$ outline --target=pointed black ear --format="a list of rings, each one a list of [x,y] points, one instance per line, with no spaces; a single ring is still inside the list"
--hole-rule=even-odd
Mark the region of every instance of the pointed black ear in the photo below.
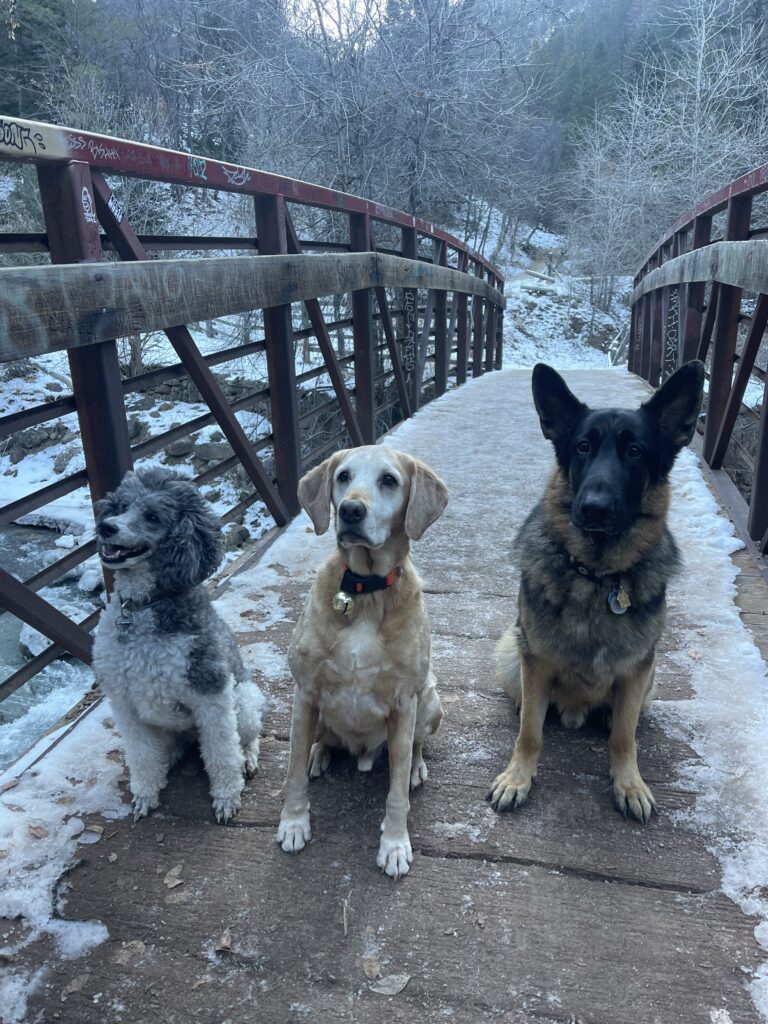
[[[561,442],[569,436],[575,420],[589,408],[574,396],[563,379],[556,371],[546,364],[538,364],[533,368],[532,383],[533,400],[540,420],[543,436],[552,441],[559,455]]]
[[[674,372],[671,376],[641,408],[658,420],[662,436],[673,449],[673,456],[692,440],[702,403],[705,372],[703,363],[697,360],[687,363]]]

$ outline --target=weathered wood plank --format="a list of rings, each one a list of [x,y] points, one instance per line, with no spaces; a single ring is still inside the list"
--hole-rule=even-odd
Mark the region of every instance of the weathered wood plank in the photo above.
[[[124,1020],[148,1020],[152,1004],[168,1013],[167,984],[172,981],[174,1020],[197,1020],[199,1008],[215,999],[217,1019],[279,1021],[295,1019],[355,1021],[504,1019],[514,1021],[577,1019],[602,1024],[636,1024],[637,1020],[666,1019],[670,1006],[679,1024],[702,1021],[726,1005],[733,1020],[751,1024],[758,1019],[743,984],[743,966],[755,966],[750,922],[720,893],[688,895],[522,862],[490,863],[481,858],[456,858],[438,849],[416,853],[412,876],[395,887],[375,867],[378,821],[362,836],[356,807],[338,806],[335,823],[316,815],[318,838],[298,857],[285,856],[273,841],[273,826],[230,828],[174,824],[172,839],[160,820],[116,824],[109,839],[84,853],[87,865],[70,876],[65,915],[74,919],[98,918],[110,900],[110,940],[81,961],[60,963],[46,1002],[60,1006],[67,1024],[92,1020],[95,993],[106,1007],[119,1002]],[[390,1000],[369,991],[363,967],[374,956],[385,974],[404,973],[412,977],[406,990]],[[169,891],[163,884],[164,873],[181,862],[183,885]],[[232,951],[215,952],[227,928]],[[81,985],[64,993],[73,977],[85,975]],[[322,934],[306,923],[324,921]]]
[[[377,253],[215,258],[139,262],[135,263],[14,268],[0,270],[0,361],[82,346],[141,332],[201,321],[219,316],[372,287],[403,288],[436,288],[482,295],[492,302],[504,305],[504,296],[482,280],[449,269]]]
[[[632,304],[636,303],[642,296],[659,288],[676,285],[710,281],[752,292],[768,292],[768,240],[717,242],[675,257],[649,273],[634,290],[631,299]]]

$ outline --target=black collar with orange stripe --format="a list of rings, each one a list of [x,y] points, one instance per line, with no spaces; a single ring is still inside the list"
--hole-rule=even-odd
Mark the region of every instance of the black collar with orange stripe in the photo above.
[[[386,576],[372,575],[360,575],[353,572],[346,563],[342,563],[344,571],[340,587],[341,592],[351,595],[365,594],[387,589],[393,585],[402,574],[402,566],[396,566]]]

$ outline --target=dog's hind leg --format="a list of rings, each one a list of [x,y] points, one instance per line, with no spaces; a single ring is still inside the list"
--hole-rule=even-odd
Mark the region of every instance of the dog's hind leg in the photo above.
[[[417,717],[412,755],[410,785],[413,789],[417,788],[428,779],[428,771],[423,756],[423,742],[438,731],[443,717],[443,713],[433,674],[430,673],[429,686],[419,694],[418,701]]]
[[[317,729],[314,741],[310,751],[308,765],[308,774],[310,778],[315,779],[321,777],[327,770],[330,765],[332,747],[339,746],[340,742],[333,732],[320,722]]]
[[[522,700],[521,667],[519,648],[519,628],[517,624],[508,629],[502,636],[496,647],[495,654],[497,676],[502,687],[512,699],[516,712],[520,711]]]
[[[237,683],[234,690],[238,732],[243,747],[245,758],[244,770],[247,778],[251,778],[257,772],[260,744],[260,736],[262,721],[262,715],[265,699],[260,689],[255,683],[248,681]]]
[[[636,731],[640,711],[653,687],[654,657],[654,653],[644,663],[638,666],[634,672],[616,681],[613,700],[613,718],[609,746],[614,805],[622,814],[631,816],[644,823],[648,821],[656,806],[652,793],[641,777],[637,764]]]

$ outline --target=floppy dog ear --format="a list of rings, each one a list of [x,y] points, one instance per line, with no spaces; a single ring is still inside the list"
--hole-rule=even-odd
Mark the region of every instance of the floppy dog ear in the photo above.
[[[348,449],[337,451],[318,466],[311,470],[302,477],[298,485],[298,497],[301,504],[312,520],[316,535],[323,535],[327,530],[330,523],[330,510],[334,473],[340,459],[346,455]]]
[[[406,511],[404,527],[407,536],[417,541],[432,523],[437,520],[447,505],[448,493],[445,484],[428,466],[418,460],[411,458],[410,492]]]
[[[674,457],[680,449],[689,443],[694,435],[697,419],[702,405],[705,370],[702,362],[695,360],[687,363],[674,372],[647,402],[642,405],[641,409],[653,416],[658,422],[662,436],[672,447]]]
[[[193,486],[184,484],[182,492],[175,495],[178,504],[176,522],[163,540],[152,559],[152,565],[162,589],[172,592],[180,591],[201,583],[217,568],[222,558],[221,525]]]
[[[559,446],[568,436],[577,417],[589,408],[574,396],[561,376],[548,365],[539,363],[534,367],[532,378],[532,390],[534,402],[540,421],[542,431],[545,437],[552,441],[559,454]]]

